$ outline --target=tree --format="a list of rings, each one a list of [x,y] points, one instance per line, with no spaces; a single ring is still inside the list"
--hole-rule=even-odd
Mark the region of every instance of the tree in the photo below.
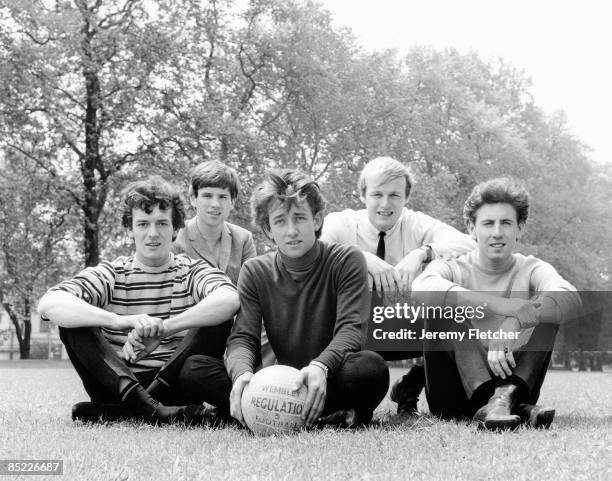
[[[155,146],[141,135],[138,106],[148,102],[147,86],[151,72],[161,56],[165,56],[164,41],[147,23],[147,14],[141,1],[133,0],[107,2],[86,0],[48,2],[32,0],[6,2],[1,24],[3,43],[0,67],[5,85],[0,94],[0,105],[3,115],[2,124],[3,144],[9,152],[16,152],[46,172],[54,181],[51,188],[59,194],[69,197],[80,210],[84,261],[85,265],[96,265],[100,257],[99,221],[110,191],[131,166],[155,155]]]
[[[13,155],[5,167],[0,166],[0,256],[0,303],[9,316],[14,327],[19,345],[21,359],[28,359],[30,352],[31,318],[37,298],[50,286],[65,276],[67,270],[71,268],[70,253],[74,248],[70,233],[72,210],[71,204],[57,195],[52,185],[53,181],[42,168],[33,168],[30,162]]]

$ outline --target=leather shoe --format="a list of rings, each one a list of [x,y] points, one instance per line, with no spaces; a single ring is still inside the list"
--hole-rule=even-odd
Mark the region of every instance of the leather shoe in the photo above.
[[[119,404],[88,402],[79,402],[72,407],[72,420],[90,423],[118,422],[122,421],[133,420],[134,418],[133,414],[126,408]]]
[[[390,399],[397,403],[397,414],[416,415],[418,411],[417,405],[420,393],[425,385],[424,367],[419,365],[414,365],[406,375],[396,381],[392,387],[390,393]]]
[[[527,425],[530,427],[538,429],[540,428],[544,429],[548,429],[552,423],[555,415],[555,409],[547,406],[524,404],[519,404],[514,413],[520,416],[522,423]]]
[[[319,417],[312,426],[315,428],[321,429],[325,427],[340,428],[348,428],[353,427],[356,423],[356,415],[355,410],[351,408],[352,409],[341,410],[335,411],[328,415]]]
[[[482,406],[475,414],[473,419],[478,422],[478,427],[482,429],[495,430],[502,430],[513,429],[519,426],[521,420],[520,416],[512,413],[513,409],[517,403],[518,391],[518,387],[513,384],[505,384],[496,388],[494,393],[486,405]]]

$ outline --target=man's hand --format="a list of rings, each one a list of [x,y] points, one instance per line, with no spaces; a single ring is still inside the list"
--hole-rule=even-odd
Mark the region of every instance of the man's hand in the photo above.
[[[398,263],[395,268],[400,277],[400,283],[398,284],[401,290],[405,291],[410,290],[413,281],[419,273],[422,267],[422,265],[426,257],[426,252],[419,248],[413,250]]]
[[[123,358],[130,362],[134,363],[145,357],[156,349],[161,342],[162,338],[161,336],[149,337],[143,337],[139,335],[136,329],[133,329],[128,335],[127,339],[123,347]]]
[[[488,362],[491,369],[494,374],[504,379],[512,374],[512,369],[516,368],[515,360],[513,355],[512,348],[516,340],[508,338],[509,339],[494,339],[489,343]],[[498,329],[504,333],[508,333],[520,331],[519,321],[513,317],[507,317]],[[502,336],[503,337],[511,337],[509,336]]]
[[[139,336],[144,338],[151,337],[164,336],[165,332],[164,324],[162,319],[144,314],[139,314],[135,315],[117,315],[115,322],[116,324],[115,329],[122,330],[135,329]]]
[[[326,398],[327,378],[323,369],[315,365],[309,365],[300,370],[300,378],[293,387],[293,391],[298,391],[304,384],[307,388],[307,396],[301,418],[305,420],[305,425],[310,426],[319,418],[323,410]]]
[[[366,260],[369,275],[371,276],[374,286],[379,293],[386,292],[394,292],[401,281],[400,277],[395,267],[389,264],[375,255],[370,253],[364,252]]]
[[[230,393],[230,414],[244,426],[245,424],[241,407],[241,401],[243,392],[245,388],[250,381],[254,373],[246,371],[235,380]]]

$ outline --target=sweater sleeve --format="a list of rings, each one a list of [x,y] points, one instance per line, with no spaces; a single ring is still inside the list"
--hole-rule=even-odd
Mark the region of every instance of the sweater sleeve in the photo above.
[[[254,275],[251,269],[251,265],[247,262],[240,271],[238,283],[238,291],[240,299],[240,309],[237,315],[230,335],[228,339],[227,356],[226,364],[229,375],[233,383],[243,372],[253,372],[256,365],[261,347],[261,337],[262,313]]]
[[[537,265],[533,270],[531,275],[530,284],[537,295],[531,300],[540,303],[537,309],[537,322],[558,323],[562,323],[571,318],[577,315],[582,305],[580,297],[574,286],[569,283],[556,271],[554,267],[546,262],[539,260]]]
[[[460,285],[454,274],[449,261],[441,259],[438,259],[430,263],[422,273],[413,281],[412,288],[415,300],[434,305],[445,304],[448,291],[453,288]]]
[[[57,290],[65,291],[77,297],[94,306],[101,308],[105,308],[112,298],[115,282],[115,267],[114,263],[104,261],[94,267],[88,267],[83,270],[72,279],[64,281],[50,289],[49,292]],[[118,258],[115,262],[121,262],[122,258]]]
[[[367,322],[369,316],[370,298],[367,281],[367,268],[363,254],[355,248],[351,247],[338,265],[335,282],[337,291],[336,320],[334,327],[334,336],[328,345],[314,361],[320,362],[328,367],[331,375],[341,364],[347,353],[360,351],[364,347]]]

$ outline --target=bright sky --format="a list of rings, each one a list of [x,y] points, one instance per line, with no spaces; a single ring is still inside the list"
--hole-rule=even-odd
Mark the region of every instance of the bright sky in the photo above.
[[[400,54],[415,45],[431,45],[436,48],[454,47],[461,52],[476,51],[484,59],[500,57],[515,67],[524,70],[533,82],[532,92],[538,105],[549,115],[559,109],[565,111],[571,131],[582,141],[593,149],[592,156],[593,160],[612,162],[612,148],[609,120],[612,116],[612,29],[610,25],[612,4],[606,0],[515,0],[511,1],[481,0],[318,0],[333,13],[338,25],[350,27],[360,43],[367,49],[399,48]]]

